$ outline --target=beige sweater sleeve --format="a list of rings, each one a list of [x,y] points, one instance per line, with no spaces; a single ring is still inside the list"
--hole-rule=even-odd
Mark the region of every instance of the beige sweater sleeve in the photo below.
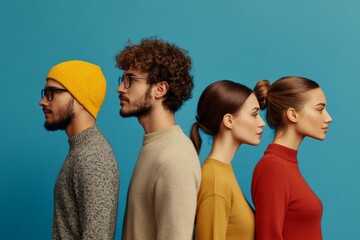
[[[177,240],[188,240],[192,239],[197,200],[197,195],[199,187],[199,175],[192,169],[187,167],[182,164],[174,164],[174,160],[172,164],[164,163],[160,168],[157,176],[155,196],[155,207],[157,227],[157,232],[158,240],[168,239]],[[185,162],[181,159],[177,159],[176,162]]]

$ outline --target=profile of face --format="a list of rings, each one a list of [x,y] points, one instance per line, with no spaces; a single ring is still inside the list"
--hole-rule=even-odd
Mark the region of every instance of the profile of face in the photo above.
[[[253,93],[249,95],[249,96],[240,109],[237,113],[233,115],[232,123],[232,127],[231,131],[234,139],[241,144],[243,143],[251,145],[259,145],[265,123],[259,114],[260,108],[258,101]]]
[[[74,99],[70,93],[59,83],[55,80],[49,79],[46,84],[43,90],[43,96],[39,104],[42,108],[46,119],[44,126],[47,130],[51,131],[60,130],[64,130],[68,127],[72,120],[74,115]]]
[[[117,89],[119,96],[121,108],[120,109],[120,115],[123,117],[129,117],[133,116],[138,117],[145,116],[151,112],[152,108],[153,97],[152,92],[152,85],[148,84],[146,80],[149,75],[136,70],[130,69],[125,71],[121,78],[122,78]]]
[[[304,105],[302,110],[299,112],[299,116],[296,125],[296,130],[298,134],[302,137],[306,137],[306,136],[321,140],[325,139],[326,135],[328,131],[329,123],[331,123],[332,119],[326,109],[326,99],[324,94],[320,87],[309,91],[308,98]]]

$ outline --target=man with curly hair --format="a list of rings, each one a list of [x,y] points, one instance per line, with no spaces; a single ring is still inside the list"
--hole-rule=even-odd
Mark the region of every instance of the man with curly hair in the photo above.
[[[200,164],[195,150],[191,142],[176,123],[174,114],[186,100],[190,99],[193,86],[193,80],[190,74],[191,60],[184,50],[174,45],[158,39],[143,39],[139,45],[127,45],[116,57],[117,66],[124,71],[119,80],[118,91],[121,105],[120,116],[125,117],[135,116],[144,129],[145,133],[141,150],[134,170],[129,188],[123,230],[123,239],[134,240],[159,239],[181,239],[188,240],[192,239],[197,198],[201,177]]]

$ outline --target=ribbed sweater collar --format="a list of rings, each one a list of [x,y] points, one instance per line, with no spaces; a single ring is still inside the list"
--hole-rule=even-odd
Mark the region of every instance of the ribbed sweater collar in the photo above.
[[[208,157],[210,158],[207,158],[204,162],[204,163],[208,163],[217,165],[223,167],[221,168],[225,168],[229,170],[233,170],[232,165],[221,161],[214,158]]]
[[[282,145],[271,143],[273,144],[269,144],[268,148],[266,149],[265,154],[267,153],[276,155],[284,159],[284,160],[296,163],[298,162],[297,155],[298,151],[284,146]]]
[[[87,139],[88,139],[97,134],[98,134],[99,130],[97,126],[98,125],[94,125],[94,126],[88,128],[82,131],[71,138],[68,141],[70,149],[74,148],[80,144]]]
[[[177,125],[164,129],[156,132],[155,132],[147,134],[144,135],[143,144],[143,145],[155,140],[165,135],[167,135],[172,132],[177,132],[182,131],[180,127]]]

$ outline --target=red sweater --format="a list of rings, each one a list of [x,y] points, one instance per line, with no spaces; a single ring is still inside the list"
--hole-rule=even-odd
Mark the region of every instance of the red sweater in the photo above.
[[[270,144],[266,150],[264,155],[255,168],[252,181],[252,197],[256,210],[255,216],[256,226],[256,240],[322,240],[321,226],[322,204],[320,200],[311,189],[301,174],[298,166],[297,155],[297,151],[277,144]]]

